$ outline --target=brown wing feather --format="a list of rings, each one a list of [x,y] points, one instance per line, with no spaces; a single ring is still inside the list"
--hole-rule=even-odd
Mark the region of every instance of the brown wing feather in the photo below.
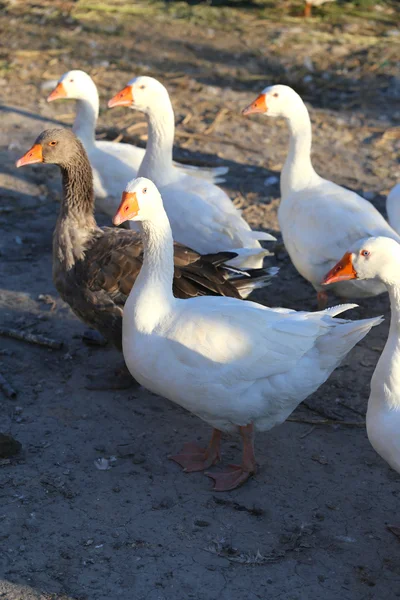
[[[58,273],[55,282],[60,294],[82,320],[99,331],[121,349],[123,307],[142,265],[143,259],[143,246],[140,236],[133,231],[107,227],[94,230],[90,242],[86,243],[85,258],[76,262],[73,269],[68,272]],[[237,287],[228,280],[230,272],[223,266],[223,262],[237,255],[229,252],[204,256],[180,244],[175,244],[174,249],[175,271],[173,285],[174,294],[180,298],[189,298],[207,294],[240,297]]]

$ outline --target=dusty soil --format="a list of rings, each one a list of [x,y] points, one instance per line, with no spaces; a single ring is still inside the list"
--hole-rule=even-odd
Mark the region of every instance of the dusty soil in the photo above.
[[[344,365],[293,416],[293,420],[255,440],[260,472],[245,486],[231,493],[213,494],[210,481],[201,474],[184,475],[167,457],[187,441],[209,439],[209,426],[179,408],[139,388],[120,391],[96,391],[88,389],[97,377],[119,365],[121,358],[112,348],[87,347],[82,341],[83,326],[57,296],[51,281],[51,236],[58,208],[59,175],[56,169],[39,166],[16,170],[13,164],[42,129],[60,122],[70,124],[73,119],[73,102],[45,104],[53,80],[72,67],[88,70],[99,86],[103,102],[98,132],[111,138],[121,129],[144,118],[124,109],[105,111],[105,102],[138,71],[160,76],[170,89],[178,124],[176,158],[212,164],[227,164],[231,169],[225,186],[251,224],[279,234],[276,215],[279,198],[277,179],[265,186],[265,179],[278,176],[287,148],[286,124],[261,118],[243,119],[239,112],[268,82],[290,82],[310,101],[314,132],[313,159],[320,173],[369,197],[383,213],[385,194],[398,178],[400,92],[397,86],[399,46],[391,11],[359,19],[345,14],[328,21],[321,16],[308,23],[288,15],[266,21],[263,14],[242,11],[201,12],[196,6],[182,16],[160,9],[134,14],[97,13],[80,9],[80,3],[15,3],[0,15],[1,49],[0,214],[0,324],[62,341],[63,349],[55,350],[0,337],[0,371],[17,392],[16,400],[0,395],[0,430],[22,442],[21,453],[0,463],[0,596],[8,600],[215,600],[273,599],[292,600],[389,600],[400,597],[400,544],[387,525],[399,525],[400,480],[369,446],[363,424],[370,379],[387,336],[389,312],[386,296],[362,302],[352,317],[384,314],[387,320],[355,348]],[[283,249],[278,247],[276,262],[282,270],[275,284],[255,297],[263,303],[313,310],[315,298],[311,287],[296,273]],[[234,436],[224,442],[224,463],[239,460],[240,444]],[[124,136],[143,145],[144,128]],[[108,470],[99,470],[94,462],[108,458]],[[228,109],[206,134],[222,107]],[[189,133],[203,133],[202,140]]]

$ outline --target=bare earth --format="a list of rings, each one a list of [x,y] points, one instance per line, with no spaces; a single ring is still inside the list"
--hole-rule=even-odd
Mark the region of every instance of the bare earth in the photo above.
[[[385,314],[385,323],[371,332],[322,388],[294,413],[295,420],[256,438],[259,473],[247,485],[231,493],[213,494],[210,480],[200,474],[185,475],[168,457],[188,441],[207,443],[211,428],[178,407],[138,387],[120,391],[88,390],[97,377],[118,367],[122,357],[112,348],[89,347],[82,342],[84,327],[57,296],[51,279],[51,240],[60,194],[58,169],[38,166],[16,170],[14,163],[45,127],[72,123],[73,102],[45,103],[53,81],[71,67],[88,70],[100,87],[102,106],[98,132],[113,140],[120,129],[144,118],[128,109],[105,110],[106,101],[136,73],[152,73],[168,84],[179,124],[175,158],[230,166],[226,187],[252,226],[279,234],[276,215],[279,198],[277,178],[287,150],[286,123],[261,118],[243,119],[239,112],[267,83],[289,82],[310,102],[314,134],[313,157],[318,172],[367,196],[383,212],[386,191],[399,179],[400,84],[394,79],[400,46],[393,24],[353,19],[333,24],[285,17],[275,23],[244,12],[241,20],[224,9],[220,20],[178,19],[163,12],[139,15],[73,14],[70,3],[37,3],[24,9],[18,1],[0,15],[3,48],[0,52],[1,129],[0,134],[0,325],[63,341],[61,351],[0,337],[0,371],[19,394],[13,401],[0,393],[0,432],[11,434],[23,444],[20,455],[0,461],[0,597],[9,600],[256,600],[389,600],[400,597],[400,543],[387,525],[399,525],[400,478],[372,451],[363,426],[370,379],[387,336],[390,309],[385,296],[366,301],[350,314],[353,318]],[[283,248],[278,245],[275,262],[282,269],[278,280],[255,298],[264,304],[314,310],[314,291],[294,270]],[[234,437],[224,440],[224,464],[240,460],[240,441]],[[144,126],[124,137],[143,145]],[[109,469],[100,471],[94,463],[107,458]],[[188,135],[202,132],[202,140]],[[100,224],[109,220],[99,214]]]

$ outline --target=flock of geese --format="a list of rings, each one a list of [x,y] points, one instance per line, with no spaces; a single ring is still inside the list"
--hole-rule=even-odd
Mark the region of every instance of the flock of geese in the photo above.
[[[219,185],[227,169],[202,169],[173,163],[174,113],[167,89],[157,80],[146,76],[135,77],[109,101],[108,107],[123,106],[144,112],[149,126],[146,151],[128,144],[99,141],[94,137],[100,102],[95,84],[88,74],[75,70],[64,74],[47,100],[76,99],[77,111],[73,129],[46,129],[17,163],[17,167],[38,163],[58,164],[62,175],[63,196],[53,238],[53,280],[60,295],[80,319],[91,326],[122,351],[130,373],[139,384],[189,410],[214,428],[208,447],[186,443],[180,453],[172,457],[186,472],[201,471],[213,479],[215,491],[233,490],[257,472],[253,441],[255,430],[265,431],[284,422],[300,402],[319,388],[348,353],[383,318],[379,317],[353,321],[336,316],[357,305],[344,303],[327,309],[328,290],[345,299],[372,297],[388,290],[393,315],[388,340],[372,378],[367,417],[367,433],[373,448],[400,473],[400,233],[400,185],[388,197],[388,215],[393,228],[371,204],[357,194],[319,176],[311,165],[311,124],[308,111],[300,96],[287,85],[268,86],[242,113],[286,118],[290,133],[289,149],[281,176],[281,201],[278,215],[284,243],[295,268],[317,291],[318,311],[310,312],[268,307],[245,299],[255,289],[272,283],[278,269],[263,265],[270,252],[259,243],[276,239],[264,232],[252,230]],[[220,460],[221,432],[241,433],[243,448],[242,462],[220,471],[207,471]],[[95,198],[97,208],[113,218],[114,227],[98,227],[94,218]]]

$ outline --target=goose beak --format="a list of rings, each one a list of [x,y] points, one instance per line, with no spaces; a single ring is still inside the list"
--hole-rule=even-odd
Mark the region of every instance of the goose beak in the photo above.
[[[321,283],[322,285],[326,285],[337,282],[349,280],[357,278],[357,273],[353,266],[352,259],[352,255],[350,252],[346,252],[342,258],[326,275]]]
[[[122,195],[122,199],[119,207],[113,219],[113,225],[119,225],[123,223],[128,220],[130,220],[137,216],[139,212],[139,206],[137,198],[136,192],[128,192],[124,191]]]
[[[246,116],[252,114],[259,113],[263,114],[267,112],[268,108],[267,109],[265,94],[260,94],[252,103],[242,110],[242,114]]]
[[[62,83],[60,82],[59,82],[56,87],[47,98],[47,102],[50,102],[59,99],[68,97],[65,89]]]
[[[111,99],[110,99],[108,103],[108,107],[111,108],[117,106],[131,106],[134,102],[133,98],[132,89],[130,85],[128,85]]]
[[[26,152],[16,163],[16,167],[18,168],[25,165],[43,162],[42,147],[40,144],[34,144],[31,149]]]

